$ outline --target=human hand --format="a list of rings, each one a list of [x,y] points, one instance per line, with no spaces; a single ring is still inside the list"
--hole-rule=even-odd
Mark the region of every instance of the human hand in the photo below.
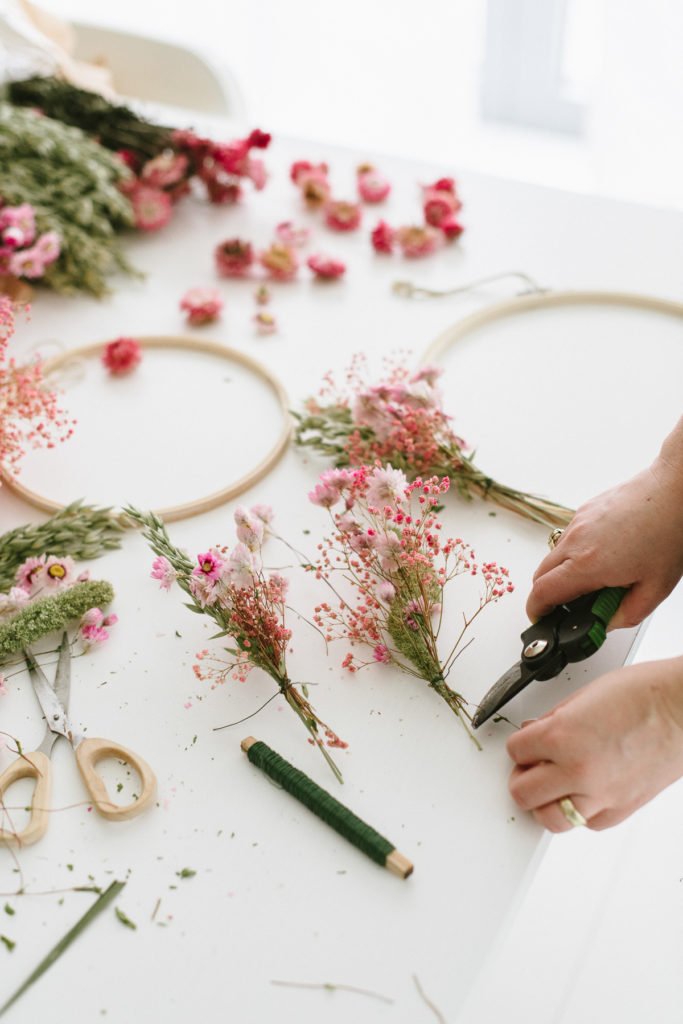
[[[527,613],[532,620],[538,619],[558,605],[607,586],[620,586],[630,588],[610,624],[610,629],[637,625],[661,603],[674,588],[683,574],[683,472],[678,464],[673,465],[660,456],[651,467],[625,483],[594,498],[581,506],[551,553],[540,563],[533,578],[533,586],[527,602]]]
[[[507,741],[507,750],[515,765],[509,778],[509,789],[517,804],[551,832],[563,832],[571,828],[558,803],[569,796],[591,829],[601,830],[616,825],[683,775],[683,657],[623,667],[596,679],[541,718],[528,722]]]

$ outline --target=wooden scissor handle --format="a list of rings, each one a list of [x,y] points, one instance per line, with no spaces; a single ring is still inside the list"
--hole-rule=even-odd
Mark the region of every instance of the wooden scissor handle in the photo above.
[[[126,748],[105,739],[97,738],[88,738],[82,740],[75,749],[76,760],[82,777],[97,812],[108,820],[117,821],[126,820],[135,816],[147,809],[154,800],[156,793],[156,778],[148,764],[140,757]],[[112,757],[126,762],[138,773],[141,784],[141,791],[137,799],[125,806],[119,806],[110,799],[105,783],[96,770],[96,764],[106,757]]]
[[[32,844],[39,840],[47,831],[51,794],[51,772],[50,759],[42,752],[37,751],[21,755],[0,775],[0,805],[4,805],[5,792],[16,782],[25,778],[36,779],[30,806],[30,818],[26,827],[20,832],[15,832],[10,829],[0,829],[0,843],[7,846],[18,847]]]

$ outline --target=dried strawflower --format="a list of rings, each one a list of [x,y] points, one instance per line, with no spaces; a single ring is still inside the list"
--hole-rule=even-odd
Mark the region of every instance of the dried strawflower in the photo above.
[[[423,209],[426,222],[434,227],[440,227],[443,221],[451,217],[461,209],[462,203],[452,192],[441,189],[429,188],[424,190],[423,201]]]
[[[371,233],[371,241],[375,252],[388,254],[392,253],[396,238],[396,231],[387,223],[381,219]]]
[[[219,318],[224,303],[220,293],[216,288],[200,287],[189,289],[182,298],[180,304],[180,309],[187,313],[187,322],[193,326],[200,326],[214,322]]]
[[[235,237],[224,241],[217,246],[214,251],[215,264],[219,275],[223,277],[243,277],[248,273],[254,261],[254,255],[251,243]]]
[[[341,200],[332,200],[325,206],[325,221],[328,227],[338,231],[352,231],[357,229],[360,225],[362,218],[362,210],[359,204]]]
[[[258,334],[262,336],[267,336],[277,332],[277,322],[274,316],[270,313],[266,311],[260,311],[254,315],[253,320]]]
[[[141,183],[129,193],[134,212],[135,226],[139,229],[148,231],[157,230],[165,225],[170,220],[172,213],[172,202],[170,196],[160,188],[152,187]]]
[[[429,225],[400,226],[395,233],[395,238],[404,256],[410,258],[421,258],[431,254],[437,250],[442,240],[441,233]]]
[[[275,230],[276,239],[284,245],[291,246],[298,248],[305,246],[309,240],[311,231],[306,228],[298,228],[290,221],[286,221],[278,224]]]
[[[307,266],[313,271],[317,278],[328,280],[336,279],[344,275],[347,266],[341,261],[319,253],[311,256],[307,261]]]
[[[130,373],[140,362],[142,358],[142,352],[140,344],[135,338],[121,337],[110,342],[105,346],[101,361],[112,376],[121,376]]]
[[[259,254],[259,261],[261,265],[273,279],[281,281],[289,281],[296,276],[299,265],[299,261],[295,249],[291,246],[278,242],[273,242],[268,248]]]
[[[391,190],[391,185],[387,178],[385,177],[372,165],[364,164],[357,168],[357,185],[359,196],[364,202],[371,203],[378,203],[386,199]]]

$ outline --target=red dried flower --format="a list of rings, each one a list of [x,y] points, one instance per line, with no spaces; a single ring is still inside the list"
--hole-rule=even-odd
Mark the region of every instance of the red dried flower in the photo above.
[[[315,274],[318,278],[330,280],[339,278],[346,272],[346,266],[343,262],[321,254],[313,254],[307,261],[307,265]]]
[[[116,376],[128,374],[140,363],[142,356],[141,348],[139,342],[133,338],[121,337],[108,343],[105,347],[102,357],[102,361],[109,373]]]
[[[464,230],[463,226],[453,214],[443,220],[439,226],[445,237],[450,240],[457,238]]]
[[[328,203],[325,210],[325,219],[327,226],[335,230],[342,231],[349,231],[356,230],[360,225],[362,218],[362,211],[359,204],[341,200],[333,200]]]
[[[391,190],[391,183],[371,165],[363,165],[357,169],[357,186],[359,195],[362,200],[369,203],[377,203],[383,201],[389,194]]]
[[[390,225],[381,219],[371,233],[371,240],[374,250],[379,253],[392,253],[394,244],[396,232]]]
[[[426,189],[424,195],[424,213],[426,222],[432,226],[439,227],[443,221],[459,211],[463,203],[452,194],[446,190]]]
[[[214,257],[216,268],[221,277],[241,277],[247,274],[254,261],[254,255],[251,243],[242,240],[238,238],[233,238],[220,243],[214,251]]]
[[[263,132],[259,129],[255,129],[250,134],[247,141],[249,146],[255,148],[264,149],[268,147],[272,138],[271,134]]]

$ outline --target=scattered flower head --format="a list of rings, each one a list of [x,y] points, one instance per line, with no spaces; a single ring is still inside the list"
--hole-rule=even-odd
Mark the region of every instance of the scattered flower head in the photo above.
[[[193,326],[200,326],[214,322],[219,318],[224,304],[221,294],[216,288],[190,288],[182,298],[180,304],[180,309],[187,313],[187,322]]]
[[[359,196],[362,201],[369,203],[378,203],[384,201],[391,191],[391,185],[387,178],[382,175],[371,165],[364,164],[357,169],[357,185]]]
[[[325,221],[328,227],[334,230],[346,232],[355,230],[360,226],[362,218],[362,210],[359,204],[341,200],[330,200],[325,207]]]
[[[341,261],[319,253],[311,256],[307,261],[307,265],[314,273],[318,278],[328,280],[336,279],[344,275],[347,266]]]
[[[273,242],[269,248],[260,253],[258,261],[272,279],[282,281],[288,281],[293,279],[297,274],[299,263],[295,250],[292,246],[277,242]]]
[[[214,251],[215,264],[219,275],[223,277],[242,277],[246,275],[254,262],[254,255],[251,243],[242,240],[238,238],[231,238],[219,244]]]
[[[106,345],[102,356],[102,363],[112,376],[126,375],[136,368],[142,358],[142,352],[140,344],[135,338],[121,337],[110,342]]]

